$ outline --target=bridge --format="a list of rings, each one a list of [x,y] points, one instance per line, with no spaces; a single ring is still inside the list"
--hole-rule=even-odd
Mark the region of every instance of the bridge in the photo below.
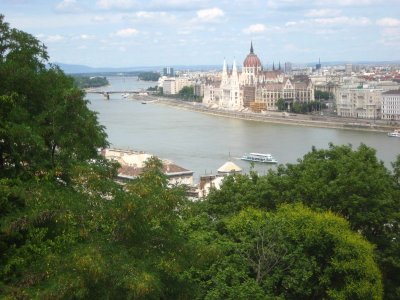
[[[102,94],[108,101],[110,98],[110,94],[131,94],[140,95],[141,93],[145,94],[144,93],[147,95],[152,93],[151,92],[143,90],[132,90],[114,91],[106,91],[90,90],[86,90],[86,93],[89,94]]]

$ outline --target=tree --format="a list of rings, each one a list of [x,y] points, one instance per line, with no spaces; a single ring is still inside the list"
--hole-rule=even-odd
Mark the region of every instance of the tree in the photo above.
[[[349,221],[352,230],[360,232],[370,242],[376,245],[377,260],[383,274],[385,298],[394,300],[400,296],[400,254],[399,243],[395,242],[400,239],[400,194],[396,170],[391,174],[377,158],[375,150],[361,144],[356,151],[350,146],[336,146],[332,144],[325,150],[318,150],[314,148],[295,164],[289,164],[285,166],[279,166],[276,172],[271,171],[266,176],[262,176],[227,180],[220,190],[210,193],[208,210],[211,215],[219,217],[226,213],[233,214],[248,206],[263,208],[274,209],[282,203],[294,203],[301,202],[311,208],[324,211],[329,210],[342,216]]]
[[[5,79],[0,81],[0,111],[2,118],[0,130],[0,176],[42,173],[59,168],[63,169],[64,179],[67,179],[67,167],[72,161],[88,159],[97,157],[97,148],[107,146],[105,128],[98,124],[96,114],[87,108],[87,102],[82,91],[74,87],[73,80],[62,72],[58,67],[48,65],[48,57],[45,46],[32,36],[28,34],[9,27],[8,23],[4,23],[4,17],[0,15],[0,27],[2,31],[0,42],[0,77]]]
[[[179,97],[183,98],[183,99],[187,100],[191,98],[192,100],[194,97],[194,90],[192,86],[184,86],[179,92]]]
[[[276,102],[276,105],[279,111],[285,111],[286,109],[286,105],[285,101],[281,98]]]
[[[298,204],[279,207],[275,212],[267,212],[249,207],[237,214],[223,220],[223,224],[217,228],[220,235],[209,247],[217,247],[221,252],[211,263],[208,269],[195,273],[203,284],[203,292],[199,298],[214,299],[247,299],[250,294],[253,299],[322,299],[326,298],[343,299],[382,299],[381,276],[373,255],[373,246],[362,238],[359,234],[351,231],[347,222],[342,218],[328,212],[318,213]]]
[[[333,99],[334,97],[332,93],[324,91],[316,90],[315,89],[314,95],[316,99],[321,100],[326,100]]]

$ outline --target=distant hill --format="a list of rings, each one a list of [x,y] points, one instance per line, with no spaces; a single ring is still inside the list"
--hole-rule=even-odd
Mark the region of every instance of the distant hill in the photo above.
[[[125,73],[154,72],[158,72],[162,73],[162,71],[165,66],[133,67],[92,67],[84,65],[79,65],[59,63],[55,62],[65,73],[70,74],[93,74],[116,73]],[[378,65],[382,66],[389,65],[400,65],[399,59],[394,61],[382,61],[378,62],[354,61],[344,61],[328,62],[320,61],[323,66],[345,65],[347,63],[357,64],[364,65]],[[191,66],[177,65],[173,65],[168,67],[173,67],[175,71],[200,71],[221,70],[223,65],[195,65]],[[294,66],[307,66],[314,67],[317,62],[309,63],[299,64],[293,63]],[[265,66],[268,70],[271,66]]]
[[[57,62],[53,63],[57,65],[66,73],[69,74],[79,74],[110,73],[117,73],[136,72],[147,71],[158,72],[162,72],[164,66],[134,67],[125,67],[121,68],[115,67],[117,68],[109,67],[100,67],[100,68],[83,65],[66,64]],[[218,70],[222,68],[222,66],[210,65],[197,65],[193,66],[171,66],[177,71],[187,70],[194,71],[199,71]]]

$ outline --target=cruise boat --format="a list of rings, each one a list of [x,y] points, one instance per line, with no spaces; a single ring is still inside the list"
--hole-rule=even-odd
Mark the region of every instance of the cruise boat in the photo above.
[[[400,129],[396,129],[398,130],[394,130],[393,132],[388,133],[388,136],[391,137],[399,137],[400,139]]]
[[[250,154],[245,154],[240,158],[243,160],[255,162],[266,163],[268,163],[275,164],[279,162],[270,154],[254,153],[248,153]]]

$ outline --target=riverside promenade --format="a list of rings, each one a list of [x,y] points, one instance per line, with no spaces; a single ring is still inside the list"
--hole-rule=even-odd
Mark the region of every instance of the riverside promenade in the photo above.
[[[151,96],[149,95],[139,99],[157,100],[157,103],[164,105],[173,106],[181,109],[185,109],[222,117],[234,118],[252,121],[299,126],[306,126],[324,128],[329,128],[350,130],[384,132],[390,132],[400,127],[400,124],[387,124],[387,121],[355,118],[345,118],[320,115],[308,115],[287,113],[268,111],[264,113],[255,113],[247,111],[243,112],[211,108],[203,106],[201,103],[184,101],[163,97]]]

